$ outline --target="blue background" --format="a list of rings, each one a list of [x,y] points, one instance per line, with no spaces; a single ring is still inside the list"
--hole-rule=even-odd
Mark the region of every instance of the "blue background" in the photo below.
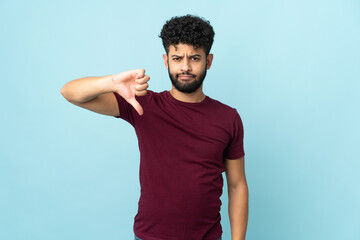
[[[353,0],[326,0],[182,1],[37,1],[0,1],[1,48],[0,59],[1,82],[0,107],[0,239],[48,240],[79,239],[133,239],[133,219],[136,213],[140,189],[138,180],[139,154],[136,135],[131,125],[121,119],[102,115],[80,108],[67,102],[60,93],[61,87],[68,81],[87,76],[103,76],[137,68],[144,68],[150,77],[149,89],[157,92],[171,89],[171,83],[162,59],[163,49],[159,35],[162,25],[172,16],[190,13],[204,17],[214,26],[215,39],[212,51],[214,60],[205,80],[203,89],[205,94],[237,109],[243,121],[245,129],[246,174],[249,188],[249,220],[247,234],[248,240],[267,239],[285,240],[310,239],[360,239],[359,139],[360,41],[360,2]],[[231,238],[228,214],[226,179],[224,174],[223,204],[221,209],[224,240]]]

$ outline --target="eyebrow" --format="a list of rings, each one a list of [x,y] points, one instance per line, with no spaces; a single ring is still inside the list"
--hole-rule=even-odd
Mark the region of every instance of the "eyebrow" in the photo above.
[[[194,56],[198,57],[202,57],[201,56],[200,54],[194,54],[196,55],[191,55],[188,57],[196,57]],[[170,56],[173,57],[181,57],[183,56],[175,55]]]

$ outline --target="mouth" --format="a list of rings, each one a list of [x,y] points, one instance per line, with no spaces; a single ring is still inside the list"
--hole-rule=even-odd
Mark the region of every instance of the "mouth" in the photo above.
[[[188,80],[193,78],[193,76],[191,75],[179,75],[179,77],[177,78],[184,80]]]

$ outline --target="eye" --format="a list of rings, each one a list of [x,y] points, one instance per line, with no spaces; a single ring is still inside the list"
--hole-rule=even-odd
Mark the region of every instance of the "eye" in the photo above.
[[[194,57],[193,56],[193,60],[198,61],[199,59],[200,58]]]
[[[178,58],[173,58],[174,61],[178,61],[180,59]]]

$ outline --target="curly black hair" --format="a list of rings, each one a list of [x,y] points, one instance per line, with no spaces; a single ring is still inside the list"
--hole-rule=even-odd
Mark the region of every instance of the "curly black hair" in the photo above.
[[[167,54],[168,54],[170,45],[175,45],[179,43],[193,45],[195,49],[201,47],[205,51],[206,57],[209,53],[213,43],[215,34],[213,28],[210,24],[211,23],[204,18],[188,14],[184,16],[180,16],[173,17],[165,23],[163,27],[159,36],[162,40],[163,45]]]

